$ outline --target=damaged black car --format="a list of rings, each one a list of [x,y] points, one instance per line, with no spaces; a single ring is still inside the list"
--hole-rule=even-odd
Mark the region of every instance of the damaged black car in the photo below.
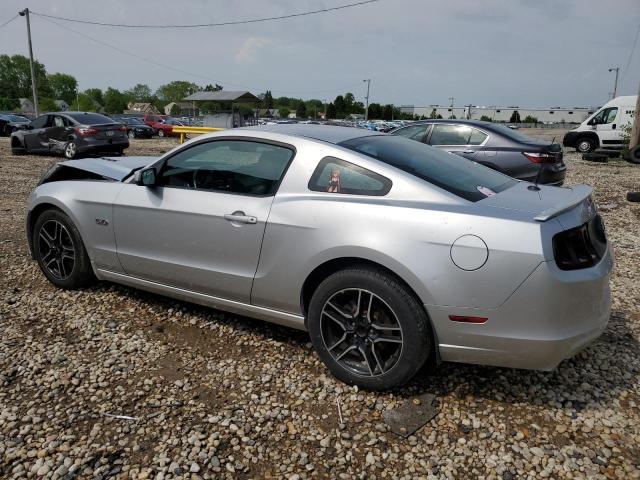
[[[13,154],[43,153],[54,154],[61,154],[69,160],[85,154],[94,153],[109,153],[121,155],[129,145],[126,127],[101,114],[88,112],[58,112],[44,114],[19,129],[11,134],[11,148]]]

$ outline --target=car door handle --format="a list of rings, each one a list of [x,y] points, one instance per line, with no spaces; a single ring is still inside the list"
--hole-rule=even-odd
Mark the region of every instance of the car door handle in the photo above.
[[[250,216],[246,215],[242,212],[235,212],[231,214],[225,214],[224,216],[225,220],[227,220],[233,223],[257,224],[257,218],[254,216]]]
[[[462,153],[469,154],[475,153],[477,151],[473,150],[463,150]]]

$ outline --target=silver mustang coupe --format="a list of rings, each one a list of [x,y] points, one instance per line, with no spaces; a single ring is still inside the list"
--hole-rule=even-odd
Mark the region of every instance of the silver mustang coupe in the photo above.
[[[86,286],[98,278],[308,331],[319,356],[336,378],[371,389],[386,389],[408,382],[427,360],[464,362],[520,368],[550,370],[594,340],[604,330],[610,311],[609,276],[613,266],[613,255],[588,187],[557,188],[518,181],[463,158],[408,139],[360,129],[312,125],[279,125],[219,132],[200,136],[160,157],[89,158],[58,163],[45,174],[30,198],[27,229],[31,251],[46,277],[57,287],[71,289]]]

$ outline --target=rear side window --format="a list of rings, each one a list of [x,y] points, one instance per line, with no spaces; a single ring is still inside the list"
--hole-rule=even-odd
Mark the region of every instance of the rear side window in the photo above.
[[[405,127],[393,132],[393,135],[403,136],[403,137],[419,141],[422,141],[425,135],[427,130],[431,125],[415,125],[413,126]]]
[[[487,135],[480,131],[465,125],[434,125],[434,127],[430,142],[431,145],[480,145],[486,139]]]
[[[388,193],[392,184],[389,179],[369,170],[359,166],[334,157],[325,157],[318,165],[311,178],[308,186],[310,190],[314,191],[330,193],[359,195],[382,196]]]
[[[469,201],[478,201],[505,190],[515,185],[517,181],[509,177],[457,155],[447,153],[439,149],[400,137],[391,135],[362,137],[342,142],[339,145],[374,158],[406,172]]]

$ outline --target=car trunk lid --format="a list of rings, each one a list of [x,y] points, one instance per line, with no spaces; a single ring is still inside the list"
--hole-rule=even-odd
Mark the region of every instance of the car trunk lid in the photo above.
[[[583,209],[587,218],[591,218],[595,213],[595,206],[591,198],[593,189],[586,185],[576,185],[570,188],[564,188],[536,185],[526,182],[520,182],[513,187],[478,202],[481,206],[510,210],[530,215],[536,222],[544,222],[578,206]]]

